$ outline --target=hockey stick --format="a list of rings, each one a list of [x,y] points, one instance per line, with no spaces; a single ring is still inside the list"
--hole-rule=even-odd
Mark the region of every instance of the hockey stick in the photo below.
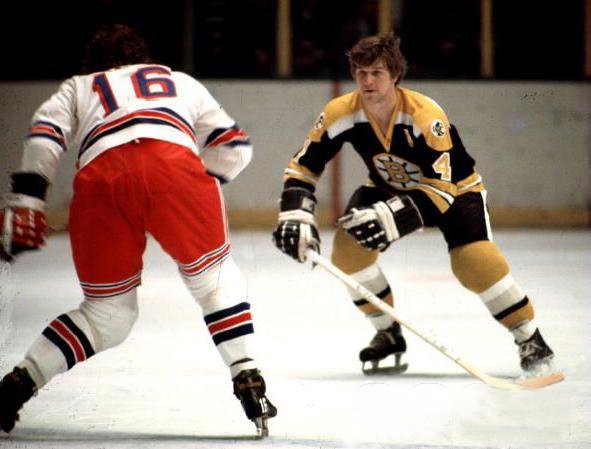
[[[525,389],[538,389],[563,380],[564,376],[562,372],[554,372],[549,374],[519,379],[502,378],[489,375],[466,361],[438,341],[432,336],[428,336],[417,328],[413,323],[401,318],[393,308],[384,302],[362,285],[339,269],[312,249],[308,249],[306,253],[307,257],[314,265],[318,265],[330,273],[359,294],[378,309],[394,318],[397,322],[450,359],[471,375],[492,387],[510,391],[517,391]]]

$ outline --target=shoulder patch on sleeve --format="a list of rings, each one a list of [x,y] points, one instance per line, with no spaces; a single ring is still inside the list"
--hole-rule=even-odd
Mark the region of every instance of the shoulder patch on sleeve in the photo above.
[[[417,117],[417,121],[423,133],[427,145],[433,149],[439,151],[446,151],[452,148],[452,144],[449,129],[449,122],[444,112],[439,108],[426,108],[421,115]]]
[[[431,133],[436,137],[441,137],[445,136],[446,132],[446,128],[442,120],[438,119],[434,119],[431,123],[430,128]]]
[[[315,122],[313,126],[313,127],[315,130],[319,130],[323,128],[324,127],[325,117],[326,116],[325,112],[322,112],[318,117]]]
[[[331,129],[331,126],[345,118],[351,116],[351,120],[352,122],[354,113],[358,108],[358,102],[356,98],[355,91],[332,100],[326,104],[321,114],[316,119],[308,135],[308,138],[313,141],[319,141],[323,134]]]

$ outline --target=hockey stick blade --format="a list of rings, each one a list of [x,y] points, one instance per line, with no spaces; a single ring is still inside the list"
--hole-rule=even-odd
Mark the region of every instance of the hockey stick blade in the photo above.
[[[539,389],[559,382],[565,379],[564,373],[558,371],[549,374],[530,377],[522,378],[514,381],[524,389]]]
[[[313,265],[318,265],[348,286],[377,308],[391,317],[408,330],[427,343],[451,360],[472,376],[492,387],[509,391],[514,391],[538,389],[561,381],[565,378],[562,372],[555,372],[550,374],[520,379],[503,378],[491,376],[475,366],[465,361],[433,337],[423,332],[406,319],[402,319],[393,308],[384,302],[350,276],[343,272],[322,256],[312,249],[308,249],[306,255]]]

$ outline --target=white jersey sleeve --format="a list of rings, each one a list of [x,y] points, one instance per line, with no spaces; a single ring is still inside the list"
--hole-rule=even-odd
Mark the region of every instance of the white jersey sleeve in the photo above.
[[[242,129],[235,122],[216,101],[205,87],[201,85],[199,113],[195,128],[202,157],[209,173],[215,176],[223,182],[231,181],[248,165],[252,158],[252,147],[248,134]]]
[[[74,79],[70,78],[62,83],[57,92],[40,106],[33,116],[30,129],[24,143],[23,156],[20,171],[37,173],[51,182],[62,154],[66,151],[72,135],[76,128],[76,96]]]

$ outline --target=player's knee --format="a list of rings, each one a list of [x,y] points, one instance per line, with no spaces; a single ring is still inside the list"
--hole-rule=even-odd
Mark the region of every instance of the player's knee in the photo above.
[[[361,246],[349,235],[343,229],[339,228],[335,233],[331,258],[332,263],[347,274],[356,273],[370,266],[376,262],[379,254],[379,250],[369,250]]]
[[[509,267],[506,260],[496,245],[490,241],[478,241],[454,248],[450,252],[452,270],[454,274],[463,286],[476,293],[482,292],[489,288],[509,273]]]
[[[114,297],[107,300],[93,301],[84,301],[81,306],[80,310],[89,322],[97,344],[97,352],[111,348],[120,344],[127,338],[138,316],[137,295],[135,288],[129,292]]]
[[[196,301],[206,310],[208,309],[211,304],[233,302],[246,299],[247,293],[247,282],[231,255],[219,264],[205,272],[197,276],[191,277],[184,277],[185,284]]]

